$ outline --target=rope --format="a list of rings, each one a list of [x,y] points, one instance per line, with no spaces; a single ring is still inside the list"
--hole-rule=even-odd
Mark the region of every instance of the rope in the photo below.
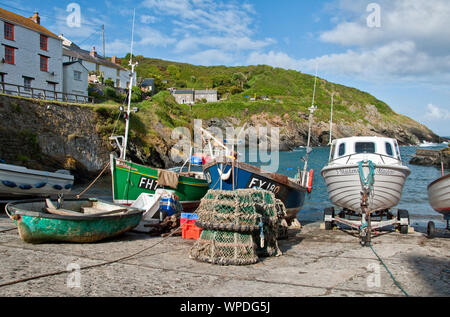
[[[110,162],[108,162],[108,163],[102,171],[92,183],[84,190],[79,194],[76,196],[78,200],[79,199],[94,185],[107,169],[110,165]]]
[[[384,262],[379,256],[373,248],[373,247],[370,243],[369,246],[370,248],[381,263],[389,274],[394,283],[401,291],[405,296],[409,297],[409,294],[406,292],[395,278],[392,273]]]
[[[359,162],[359,172],[361,181],[364,186],[365,187],[371,190],[373,189],[373,186],[375,182],[375,177],[374,179],[375,174],[375,170],[376,166],[373,162],[369,160],[368,162],[369,168],[369,173],[367,177],[364,176],[364,175],[363,167],[364,161]]]
[[[0,231],[0,233],[3,233],[15,230],[18,228],[10,228],[12,229],[8,229]]]
[[[154,244],[133,254],[114,260],[98,264],[88,266],[80,268],[80,270],[86,270],[103,266],[109,265],[123,261],[129,259],[149,250],[165,241],[171,237],[179,231],[187,222],[186,221],[178,228],[171,233],[166,237]],[[70,273],[66,270],[60,271],[39,275],[8,282],[0,284],[0,288],[17,284],[29,281],[47,277],[60,275]]]

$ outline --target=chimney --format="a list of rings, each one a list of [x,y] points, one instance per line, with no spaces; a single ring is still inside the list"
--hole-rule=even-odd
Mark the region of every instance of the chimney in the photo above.
[[[95,57],[97,57],[97,53],[95,49],[95,47],[92,48],[94,49],[90,52],[90,56]]]
[[[30,17],[31,20],[36,23],[40,25],[40,18],[38,12],[35,12],[35,15],[32,17]]]
[[[112,56],[111,61],[113,62],[111,63],[118,64],[117,61],[117,57],[116,56]]]

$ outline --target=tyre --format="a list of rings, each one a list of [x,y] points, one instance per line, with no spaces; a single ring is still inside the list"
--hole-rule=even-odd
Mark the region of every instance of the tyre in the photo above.
[[[400,227],[400,233],[403,234],[408,234],[409,226],[405,225],[401,226]]]
[[[333,223],[331,222],[327,222],[329,221],[325,222],[325,230],[326,230],[328,231],[333,229]]]
[[[428,238],[433,239],[435,235],[435,225],[433,221],[430,221],[427,226],[427,236]]]

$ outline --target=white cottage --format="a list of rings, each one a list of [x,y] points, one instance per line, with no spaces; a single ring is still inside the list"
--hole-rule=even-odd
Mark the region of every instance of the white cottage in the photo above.
[[[76,61],[70,62],[63,63],[64,93],[67,94],[68,101],[76,101],[75,95],[88,96],[88,68],[84,67],[81,61]]]
[[[0,8],[0,79],[6,92],[15,93],[18,88],[7,84],[22,86],[21,92],[27,92],[31,94],[32,88],[39,89],[38,94],[48,96],[55,92],[63,92],[63,86],[62,40],[59,37],[40,25],[40,18],[37,11],[33,17],[27,18],[6,10]]]
[[[95,82],[98,77],[102,77],[106,80],[109,79],[114,82],[114,87],[118,88],[127,89],[129,85],[129,81],[130,71],[117,63],[115,57],[110,60],[98,55],[94,47],[92,51],[87,51],[82,49],[74,43],[60,35],[60,39],[63,40],[63,57],[64,63],[77,61],[80,60],[82,64],[88,71],[88,73],[95,74],[94,76],[89,76],[91,82]],[[134,85],[136,85],[136,77],[133,80]]]

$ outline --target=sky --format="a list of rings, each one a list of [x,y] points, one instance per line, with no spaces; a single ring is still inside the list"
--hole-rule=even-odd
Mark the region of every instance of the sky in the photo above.
[[[41,17],[41,24],[56,34],[62,34],[85,49],[95,48],[102,55],[102,24],[105,28],[106,55],[124,57],[130,50],[132,31],[133,9],[137,10],[134,37],[134,54],[197,65],[225,65],[230,66],[264,64],[314,74],[317,66],[318,76],[329,81],[357,88],[371,94],[390,105],[396,112],[406,115],[427,126],[440,136],[450,136],[450,0],[261,0],[81,0],[77,1],[33,0],[0,0],[0,7],[28,17],[38,10]]]

